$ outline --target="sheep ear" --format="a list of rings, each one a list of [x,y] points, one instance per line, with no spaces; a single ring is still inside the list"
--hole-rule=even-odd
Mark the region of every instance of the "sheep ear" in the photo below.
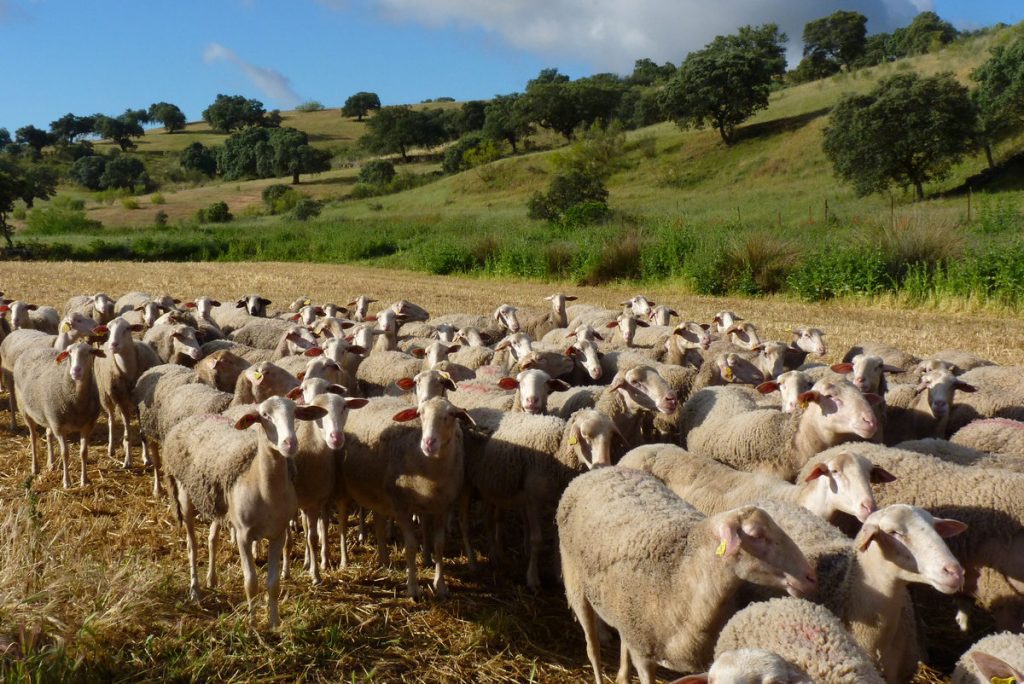
[[[499,342],[495,347],[495,351],[499,351],[508,348],[511,344],[511,340],[507,337]]]
[[[411,356],[421,359],[425,357],[426,353],[424,349],[420,348],[415,348],[410,351]]]
[[[866,550],[874,538],[884,534],[878,526],[874,523],[865,523],[855,540],[858,550],[862,551]]]
[[[869,476],[870,482],[878,484],[891,482],[897,480],[896,476],[890,473],[890,472],[879,466],[874,466],[871,471]]]
[[[518,389],[519,385],[518,381],[516,379],[509,377],[504,377],[499,380],[498,385],[501,389],[507,390],[511,390]]]
[[[69,356],[69,352],[65,351],[60,352],[55,359],[55,363],[61,363]]]
[[[669,309],[667,312],[670,317],[674,316],[676,317],[680,317],[679,313],[673,309]]]
[[[236,303],[236,308],[243,308],[247,305],[244,299],[239,299]]]
[[[409,391],[414,388],[416,383],[413,379],[408,377],[404,377],[396,381],[396,386],[405,391]]]
[[[456,345],[453,345],[449,346],[447,350],[449,354],[453,354],[457,352],[461,349],[461,345],[454,344]]]
[[[217,300],[211,300],[210,303],[213,306],[218,307],[222,306],[221,302]]]
[[[954,386],[956,390],[964,392],[972,393],[977,391],[977,388],[975,386],[965,383],[961,381],[957,381]]]
[[[33,304],[29,304],[26,308],[30,311],[34,311],[38,309],[38,305]]]
[[[476,426],[476,422],[468,412],[464,409],[456,409],[454,414],[458,419],[463,421],[467,423],[472,426]]]
[[[648,322],[641,319],[636,319],[636,325],[639,327],[643,327],[645,328],[651,326]]]
[[[564,298],[567,301],[575,301],[579,298],[577,296],[569,295],[565,295]]]
[[[348,397],[348,392],[347,388],[341,385],[337,384],[332,384],[327,387],[326,392],[344,397]]]
[[[296,378],[300,381],[304,381],[306,375],[306,371],[304,370],[296,374]]]
[[[804,480],[804,482],[809,482],[818,478],[828,473],[828,468],[826,464],[822,463],[817,463],[814,467]]]
[[[492,336],[489,334],[481,331],[480,335],[481,341],[485,344],[490,344],[493,340]]]
[[[812,402],[816,403],[820,401],[821,395],[818,391],[810,390],[800,394],[798,397],[798,403],[802,408],[806,408],[808,404]]]
[[[1024,682],[1024,675],[1001,659],[983,652],[974,652],[971,655],[978,669],[986,681],[995,682]]]
[[[190,309],[198,307],[194,301],[190,301],[185,303],[185,307]]]
[[[834,364],[829,368],[834,372],[842,374],[846,374],[853,371],[853,363],[840,363]]]
[[[271,300],[261,297],[257,300],[264,306],[269,306],[272,302]]]
[[[594,334],[594,338],[599,341],[604,341],[604,339],[600,334],[595,332]]]
[[[884,364],[881,368],[882,372],[895,373],[902,373],[904,369],[887,364]]]
[[[295,419],[297,420],[310,421],[319,419],[326,415],[327,415],[327,410],[322,407],[309,405],[295,407]]]
[[[357,409],[361,408],[365,406],[369,403],[369,400],[365,398],[346,398],[345,401],[346,407],[349,409]]]
[[[567,391],[572,387],[567,383],[558,379],[552,379],[547,382],[548,390],[552,392],[563,391]]]
[[[300,314],[296,313],[288,318],[289,321],[296,322],[300,320]]]
[[[676,680],[674,680],[669,684],[708,684],[709,680],[708,673],[699,673],[685,676]]]
[[[355,306],[357,305],[357,301],[354,300],[350,302],[345,306]]]
[[[249,412],[238,419],[234,426],[236,430],[243,430],[248,428],[260,420],[258,412]]]
[[[103,350],[99,349],[93,349],[89,351],[93,356],[101,358],[105,358],[106,354]]]
[[[606,328],[610,329],[617,328],[619,324],[617,320],[615,321],[609,322],[606,326]]]
[[[145,326],[141,324],[132,324],[129,329],[133,332],[142,332],[145,328]]]
[[[573,346],[569,346],[565,351],[565,355],[571,357],[575,355],[579,351]]]
[[[355,355],[361,355],[366,354],[366,349],[359,345],[351,345],[346,351]]]
[[[715,551],[716,556],[725,558],[733,556],[740,550],[741,542],[738,532],[739,524],[738,520],[722,521],[718,528],[720,542]]]
[[[959,535],[968,529],[968,524],[953,519],[935,518],[934,523],[934,528],[941,538],[947,538]]]
[[[419,414],[417,408],[410,408],[399,412],[393,416],[393,421],[398,422],[407,422],[417,418]]]
[[[779,389],[779,384],[774,381],[767,381],[760,384],[756,387],[757,391],[762,394],[769,394]]]
[[[302,354],[308,357],[313,357],[322,356],[323,352],[322,348],[318,347],[313,347],[307,350]]]
[[[868,401],[869,405],[874,406],[881,404],[884,400],[883,397],[877,394],[871,392],[863,394],[864,398]]]
[[[301,387],[295,387],[290,390],[286,395],[287,398],[296,401],[303,396],[303,391]]]
[[[574,332],[568,334],[562,339],[569,339],[574,338],[578,335],[577,334],[574,330]]]

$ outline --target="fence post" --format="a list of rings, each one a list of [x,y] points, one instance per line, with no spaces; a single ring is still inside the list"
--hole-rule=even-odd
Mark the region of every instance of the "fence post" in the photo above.
[[[895,203],[894,196],[890,191],[890,220],[891,230],[895,230]]]
[[[828,215],[829,213],[828,202],[827,198],[825,198],[824,203],[824,222],[827,226],[828,222]]]
[[[972,205],[972,198],[973,190],[969,186],[968,190],[967,201],[967,223],[969,224],[971,223]]]

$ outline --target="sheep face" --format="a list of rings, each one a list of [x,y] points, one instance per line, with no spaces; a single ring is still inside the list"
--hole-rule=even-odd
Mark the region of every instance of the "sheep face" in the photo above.
[[[113,316],[115,303],[106,293],[99,293],[92,297],[92,302],[96,311],[103,316]]]
[[[249,315],[257,317],[266,317],[266,307],[273,302],[270,300],[255,294],[251,294],[243,297],[236,302],[236,308],[245,308]]]
[[[310,327],[316,324],[318,316],[324,316],[324,309],[318,306],[306,305],[300,308],[290,319],[291,320],[305,326]]]
[[[755,584],[781,589],[795,597],[803,597],[815,591],[817,584],[815,572],[796,544],[775,522],[766,512],[753,506],[745,506],[713,516],[709,521],[718,536],[718,547],[713,551],[708,548],[708,553],[714,553],[730,566],[738,577]]]
[[[567,301],[573,301],[577,300],[577,296],[566,295],[561,293],[558,293],[544,298],[545,300],[550,302],[554,313],[558,316],[565,317],[565,306]]]
[[[216,306],[221,306],[221,302],[209,297],[204,296],[198,298],[192,302],[185,303],[186,308],[194,309],[202,320],[211,321],[212,308]]]
[[[239,418],[235,425],[235,429],[246,429],[255,424],[259,424],[269,442],[276,451],[285,457],[292,457],[298,449],[298,442],[295,431],[295,420],[314,420],[323,417],[326,413],[324,408],[313,406],[304,406],[298,407],[289,399],[281,397],[272,397],[263,401],[253,410]]]
[[[801,371],[789,371],[778,376],[775,381],[768,381],[758,385],[757,389],[764,394],[774,391],[779,391],[782,399],[781,406],[783,412],[790,413],[795,412],[799,404],[799,395],[811,389],[813,383],[808,375]]]
[[[801,327],[791,331],[794,336],[794,343],[798,349],[808,353],[823,356],[827,353],[827,348],[823,338],[824,333],[820,329],[814,328],[805,328]]]
[[[782,374],[784,370],[784,362],[786,349],[786,345],[778,342],[769,342],[763,344],[758,354],[758,365],[765,378],[775,378]]]
[[[510,333],[513,334],[520,332],[521,326],[517,316],[517,309],[509,304],[502,304],[494,311],[494,317],[497,322]]]
[[[899,369],[885,364],[881,357],[873,355],[858,354],[848,363],[835,364],[830,368],[835,372],[850,375],[854,385],[864,393],[874,392],[879,393],[882,386],[884,372],[899,372]]]
[[[289,328],[282,336],[286,340],[287,354],[292,355],[303,353],[313,348],[317,347],[317,341],[313,333],[303,326],[295,325]]]
[[[621,306],[628,307],[635,316],[647,319],[656,303],[649,300],[643,295],[637,295],[627,301],[621,303]]]
[[[445,343],[436,340],[427,347],[424,354],[425,364],[429,367],[433,367],[442,362],[447,360],[450,353],[457,352],[461,347],[457,345],[449,346]]]
[[[716,659],[708,673],[691,675],[676,680],[671,684],[719,684],[727,682],[731,684],[813,684],[813,680],[799,668],[791,664],[779,655],[763,649],[740,649],[722,653]]]
[[[942,593],[953,594],[962,588],[964,581],[964,569],[950,551],[943,538],[955,536],[968,529],[965,524],[956,520],[936,518],[923,509],[902,504],[885,507],[868,516],[853,543],[860,552],[878,554],[892,565],[892,573],[902,581],[928,584]]]
[[[336,382],[340,378],[341,368],[337,362],[321,354],[312,358],[308,361],[302,377],[304,379],[322,379]]]
[[[694,349],[698,347],[705,350],[709,349],[712,341],[710,336],[704,326],[693,322],[688,322],[678,325],[673,332],[673,337],[682,352],[690,349]]]
[[[166,307],[155,301],[150,301],[145,304],[135,308],[134,310],[141,313],[144,322],[147,328],[151,328],[155,326],[158,320],[164,313]]]
[[[87,336],[94,332],[97,326],[96,321],[77,312],[68,315],[63,318],[58,329],[60,333],[71,333],[74,337],[83,336]]]
[[[733,344],[751,351],[760,346],[762,342],[758,334],[755,326],[747,322],[736,323],[728,327],[724,332],[730,339]]]
[[[57,355],[55,359],[56,363],[68,362],[68,372],[71,379],[76,383],[81,381],[88,380],[92,372],[95,358],[107,356],[102,350],[95,349],[85,343],[76,343],[71,345]]]
[[[799,396],[800,404],[806,406],[806,412],[812,412],[817,430],[823,434],[839,435],[852,433],[864,439],[870,439],[875,433],[878,427],[877,419],[869,402],[879,403],[882,399],[878,395],[861,393],[853,384],[846,380],[832,381],[822,380],[815,384],[811,390]]]
[[[369,401],[365,399],[345,397],[341,395],[346,390],[338,385],[330,385],[326,391],[306,401],[307,405],[324,409],[325,413],[322,417],[315,419],[317,432],[325,445],[330,449],[334,451],[342,448],[345,440],[344,427],[350,409],[357,409],[365,406]]]
[[[365,295],[361,295],[347,305],[350,307],[354,307],[353,316],[357,321],[365,321],[367,316],[369,304],[374,303],[377,301]]]
[[[448,345],[452,345],[455,341],[459,331],[453,326],[445,322],[434,327],[434,335],[441,344]]]
[[[297,379],[279,366],[270,362],[261,362],[251,366],[244,371],[243,376],[250,387],[251,393],[257,402],[265,400],[275,395],[282,394],[299,385]]]
[[[649,316],[650,322],[655,325],[662,326],[666,326],[670,325],[671,317],[680,315],[675,310],[665,305],[659,305],[650,310]]]
[[[418,408],[407,409],[395,415],[392,419],[398,422],[405,422],[419,417],[421,421],[421,432],[420,449],[424,456],[433,458],[447,452],[447,448],[456,437],[460,420],[472,425],[476,424],[466,411],[454,406],[444,398],[433,398]]]
[[[658,411],[665,414],[674,414],[678,407],[678,400],[675,393],[661,375],[648,366],[637,366],[626,371],[618,373],[611,383],[608,391],[618,391],[643,410]]]
[[[453,391],[457,388],[455,383],[447,373],[435,370],[420,371],[409,383],[404,384],[400,380],[399,385],[404,389],[414,389],[418,406],[422,405],[427,401],[436,397],[444,398],[447,391]]]
[[[743,319],[731,311],[721,311],[716,314],[713,319],[713,323],[716,328],[716,332],[723,334],[731,327],[738,322],[743,321]]]
[[[613,440],[619,438],[624,444],[626,441],[610,418],[599,411],[589,409],[580,411],[573,416],[569,442],[574,448],[578,459],[591,469],[602,466],[610,466],[612,462],[612,454]]]
[[[134,344],[132,336],[132,332],[142,332],[143,326],[139,324],[132,324],[120,316],[110,322],[107,326],[109,333],[108,338],[104,346],[105,351],[112,355],[123,353],[129,346]]]
[[[38,305],[30,304],[20,300],[16,300],[9,303],[9,315],[12,326],[14,330],[30,328],[31,324],[29,312],[37,309]]]
[[[532,340],[528,334],[524,332],[516,332],[506,337],[496,345],[495,350],[498,351],[508,348],[513,356],[517,361],[529,354],[532,350]]]
[[[430,316],[428,311],[420,306],[403,299],[391,305],[390,309],[396,313],[402,321],[417,321],[422,322],[428,320]]]
[[[566,354],[574,358],[586,371],[589,377],[595,381],[600,379],[603,375],[603,371],[600,360],[601,355],[595,344],[591,340],[581,339],[566,350]]]
[[[180,355],[190,358],[194,360],[198,360],[202,358],[202,351],[195,336],[195,330],[188,326],[179,324],[175,326],[171,334],[173,350],[174,353]]]
[[[725,383],[748,384],[752,385],[760,383],[764,380],[764,375],[752,362],[734,353],[728,353],[717,356],[714,361],[718,368],[719,375]]]
[[[949,370],[934,370],[923,374],[917,388],[917,393],[927,391],[928,404],[933,415],[938,418],[946,417],[951,408],[955,391],[975,392],[976,388],[959,380]]]
[[[840,511],[855,516],[862,522],[877,509],[870,483],[888,482],[896,478],[883,469],[875,466],[864,456],[847,452],[842,452],[830,458],[821,460],[811,469],[804,482],[814,482],[812,497],[804,501],[804,506],[820,517],[828,520],[835,512]]]
[[[635,336],[637,327],[650,327],[647,322],[638,318],[633,313],[622,313],[615,321],[608,324],[609,329],[617,327],[627,347],[632,347]]]
[[[458,330],[456,337],[458,340],[466,343],[471,347],[486,347],[489,340],[485,340],[484,337],[479,330],[473,327],[466,327]]]

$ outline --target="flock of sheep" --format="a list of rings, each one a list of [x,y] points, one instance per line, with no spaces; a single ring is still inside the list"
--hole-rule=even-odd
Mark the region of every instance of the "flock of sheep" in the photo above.
[[[195,519],[209,520],[207,586],[217,585],[216,550],[222,526],[238,545],[249,606],[259,593],[254,551],[267,539],[268,624],[279,625],[279,575],[289,572],[289,535],[301,534],[305,567],[316,584],[330,563],[329,521],[340,523],[340,565],[347,565],[347,526],[372,516],[380,562],[386,564],[395,524],[406,559],[408,596],[420,597],[417,557],[434,566],[433,594],[445,596],[446,534],[457,518],[470,568],[483,541],[491,559],[502,555],[502,510],[522,517],[529,589],[560,576],[571,609],[582,627],[595,680],[602,682],[600,649],[617,633],[621,648],[618,682],[628,682],[631,662],[643,683],[652,682],[658,665],[687,675],[678,682],[907,682],[924,656],[932,627],[919,621],[921,603],[944,605],[943,618],[969,633],[972,601],[1004,632],[980,640],[957,664],[954,682],[1024,682],[1024,422],[1022,371],[951,349],[923,360],[881,343],[859,343],[831,367],[807,359],[827,354],[821,330],[799,327],[788,342],[763,341],[754,325],[726,310],[707,323],[671,322],[680,314],[637,295],[615,311],[576,303],[563,293],[549,296],[550,310],[525,311],[501,304],[492,315],[433,315],[405,299],[370,313],[374,300],[362,295],[344,307],[298,299],[285,311],[268,316],[269,299],[253,294],[225,304],[205,296],[189,302],[132,291],[115,301],[105,294],[74,296],[62,310],[3,298],[0,313],[0,380],[8,395],[11,429],[19,416],[29,429],[31,473],[39,473],[39,437],[46,436],[48,467],[61,465],[64,487],[70,487],[68,440],[79,439],[80,485],[88,484],[88,442],[102,410],[109,426],[108,455],[131,467],[134,419],[156,494],[164,487],[186,532],[191,596],[200,596]]]

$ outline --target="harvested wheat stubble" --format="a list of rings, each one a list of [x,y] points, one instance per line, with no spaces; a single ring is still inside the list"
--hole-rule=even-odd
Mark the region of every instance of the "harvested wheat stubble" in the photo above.
[[[300,569],[281,585],[284,627],[277,635],[254,631],[247,617],[236,551],[229,543],[220,544],[221,584],[197,606],[185,599],[188,582],[183,539],[164,500],[153,499],[144,471],[125,472],[103,453],[90,471],[94,483],[86,489],[62,490],[58,474],[47,470],[27,484],[27,433],[0,429],[0,652],[0,680],[31,671],[45,680],[88,679],[148,680],[165,679],[458,682],[578,682],[590,678],[583,640],[558,589],[534,598],[517,583],[526,566],[519,556],[499,573],[492,567],[473,578],[460,555],[452,558],[450,601],[415,604],[401,596],[405,575],[400,563],[387,572],[375,568],[369,547],[357,547],[351,568],[326,572],[324,587],[311,588]],[[408,297],[436,314],[457,311],[489,313],[498,301],[542,310],[544,297],[558,290],[577,295],[581,301],[614,308],[639,290],[635,287],[584,288],[571,285],[461,279],[356,267],[308,264],[66,263],[4,263],[3,290],[42,303],[59,305],[80,292],[170,291],[183,299],[205,294],[226,297],[257,291],[273,300],[272,310],[308,292],[320,300],[344,304],[361,292],[386,303]],[[1024,321],[1010,316],[897,311],[857,304],[810,305],[784,299],[748,300],[677,295],[668,286],[644,290],[653,300],[673,305],[685,319],[708,321],[717,311],[732,309],[759,325],[766,338],[788,339],[785,329],[806,323],[826,329],[830,361],[837,361],[852,343],[872,337],[922,356],[953,345],[1005,364],[1024,359]],[[914,681],[920,684],[947,681],[923,667]],[[605,667],[614,667],[615,649],[610,649]],[[293,559],[302,558],[298,544],[292,544]],[[104,431],[98,427],[92,443],[98,444]]]

